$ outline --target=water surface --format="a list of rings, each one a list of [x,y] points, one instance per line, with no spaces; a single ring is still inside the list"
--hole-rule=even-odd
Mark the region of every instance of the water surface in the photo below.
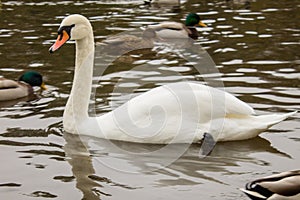
[[[95,76],[95,80],[102,80],[94,85],[96,89],[95,110],[97,114],[107,112],[124,103],[133,90],[137,94],[163,84],[185,80],[216,82],[224,84],[225,89],[252,106],[259,114],[274,113],[285,113],[299,109],[300,62],[299,46],[300,33],[298,16],[300,5],[297,0],[281,1],[250,1],[250,3],[241,3],[222,1],[202,1],[188,0],[179,7],[157,7],[141,5],[136,1],[43,1],[0,1],[0,75],[16,80],[25,70],[37,70],[45,76],[48,90],[37,93],[38,99],[1,104],[0,113],[0,156],[1,160],[0,175],[0,199],[9,199],[99,199],[248,199],[237,189],[254,178],[285,170],[299,168],[299,125],[300,113],[270,129],[257,138],[239,142],[229,142],[217,144],[211,155],[204,159],[199,159],[199,145],[191,145],[181,157],[166,167],[160,162],[177,156],[178,145],[171,146],[162,156],[138,155],[132,153],[152,151],[161,147],[156,145],[145,145],[117,142],[113,144],[126,151],[117,151],[106,140],[71,135],[62,131],[62,115],[71,87],[74,68],[74,45],[66,45],[53,56],[47,52],[56,37],[56,31],[62,19],[68,14],[77,13],[85,15],[92,21],[96,43],[110,35],[135,29],[148,24],[168,20],[181,21],[188,12],[197,12],[208,25],[208,28],[198,28],[201,36],[197,41],[209,53],[216,64],[218,71],[204,71],[200,74],[186,61],[159,47],[143,55],[136,53],[133,57],[117,61],[101,77]],[[136,67],[144,63],[151,65],[151,69],[147,69]],[[146,170],[151,167],[160,168],[156,171]]]

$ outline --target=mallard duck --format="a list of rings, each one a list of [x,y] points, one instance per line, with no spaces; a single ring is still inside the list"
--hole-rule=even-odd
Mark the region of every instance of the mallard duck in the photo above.
[[[156,34],[154,30],[149,28],[143,31],[142,37],[135,36],[135,35],[126,34],[122,34],[114,36],[109,37],[100,43],[97,44],[104,45],[105,45],[105,50],[109,52],[117,53],[121,53],[128,52],[133,50],[148,49],[153,48],[154,44],[154,39],[156,38]]]
[[[16,81],[4,78],[0,78],[0,101],[4,101],[13,100],[20,98],[25,97],[33,93],[33,86],[38,86],[42,88],[42,89],[46,89],[45,85],[43,81],[42,75],[37,72],[33,71],[29,71],[25,73]]]
[[[199,16],[195,13],[191,13],[186,16],[185,24],[184,24],[177,22],[163,22],[156,24],[148,25],[148,28],[150,28],[154,29],[157,35],[158,36],[162,38],[189,38],[196,39],[200,36],[195,27],[195,26],[200,25],[198,26],[206,27],[207,25],[202,22],[201,21]]]
[[[241,190],[249,197],[253,200],[267,200],[265,199],[272,200],[300,200],[300,170],[296,170],[294,171],[290,171],[284,172],[266,177],[255,180],[246,184],[246,188]]]
[[[49,48],[50,54],[56,51],[65,43],[69,40],[75,40],[76,50],[74,78],[71,92],[64,111],[63,118],[63,127],[66,132],[114,140],[144,143],[158,143],[162,144],[177,143],[197,143],[202,140],[206,133],[213,137],[215,141],[225,141],[249,139],[255,137],[262,132],[271,126],[280,122],[295,113],[275,114],[256,116],[254,110],[244,102],[238,99],[231,94],[202,84],[197,82],[182,82],[167,84],[150,90],[142,94],[131,99],[126,103],[112,111],[99,116],[89,116],[88,112],[92,85],[95,49],[94,42],[93,29],[88,19],[81,15],[76,14],[66,17],[59,26],[57,41]]]

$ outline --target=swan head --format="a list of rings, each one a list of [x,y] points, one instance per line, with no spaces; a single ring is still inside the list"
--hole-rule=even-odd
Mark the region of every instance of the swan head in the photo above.
[[[60,48],[64,44],[69,40],[79,40],[83,39],[88,36],[92,33],[92,27],[88,19],[85,17],[81,15],[77,14],[72,14],[74,15],[70,15],[63,19],[60,26],[58,30],[58,36],[56,42],[49,48],[50,53],[52,53]]]
[[[198,15],[195,13],[191,13],[187,15],[185,23],[186,26],[194,26],[198,25],[199,26],[206,27],[207,25],[203,23],[200,19],[199,15]]]

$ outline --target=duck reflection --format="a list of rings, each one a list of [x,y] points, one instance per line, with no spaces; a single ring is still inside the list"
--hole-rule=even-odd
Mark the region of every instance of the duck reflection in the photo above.
[[[40,97],[38,95],[34,94],[30,94],[30,95],[25,97],[11,100],[7,101],[0,101],[0,108],[6,108],[11,107],[19,103],[24,102],[30,102],[36,100],[38,100]]]

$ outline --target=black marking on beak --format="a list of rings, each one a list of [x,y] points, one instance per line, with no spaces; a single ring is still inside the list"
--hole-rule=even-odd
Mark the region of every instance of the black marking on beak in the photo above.
[[[61,40],[63,36],[63,31],[66,31],[69,36],[70,39],[71,37],[71,30],[74,26],[75,28],[75,24],[73,24],[69,26],[63,26],[58,29],[58,35],[60,36],[59,40]]]

